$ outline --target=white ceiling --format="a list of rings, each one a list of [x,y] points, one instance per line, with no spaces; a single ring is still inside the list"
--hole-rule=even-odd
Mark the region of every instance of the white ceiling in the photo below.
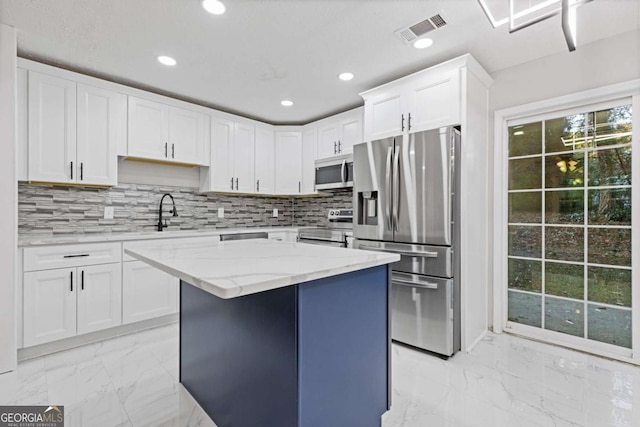
[[[301,124],[361,105],[360,92],[467,52],[471,53],[490,72],[505,68],[551,54],[567,51],[558,16],[512,34],[504,27],[492,29],[476,0],[224,0],[228,12],[220,17],[205,13],[198,0],[0,0],[0,21],[18,28],[19,56],[38,60],[276,124]],[[578,46],[640,27],[640,0],[595,0],[578,8]],[[394,31],[429,17],[442,12],[449,21],[448,25],[431,33],[435,43],[430,49],[418,50],[405,44],[394,35]],[[162,54],[175,57],[179,64],[171,69],[161,65],[154,58]],[[342,71],[352,71],[357,77],[350,82],[342,82],[335,77]],[[281,99],[292,99],[296,105],[288,108],[280,106]]]

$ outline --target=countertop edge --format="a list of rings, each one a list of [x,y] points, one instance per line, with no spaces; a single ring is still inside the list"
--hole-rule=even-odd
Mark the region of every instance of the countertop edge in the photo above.
[[[239,289],[233,289],[221,288],[207,281],[198,278],[140,254],[134,249],[124,249],[125,253],[160,270],[218,297],[224,299],[229,299],[242,296],[275,289],[324,278],[370,268],[392,263],[400,260],[400,256],[396,254],[376,252],[370,252],[378,257],[376,259],[350,264],[340,267],[309,273],[267,280],[250,286],[239,287]]]

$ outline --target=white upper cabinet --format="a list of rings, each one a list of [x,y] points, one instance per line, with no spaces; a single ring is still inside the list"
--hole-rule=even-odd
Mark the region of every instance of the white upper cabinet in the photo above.
[[[331,122],[323,126],[320,126],[317,131],[318,135],[318,141],[317,145],[318,153],[317,157],[320,158],[330,157],[339,154],[338,148],[339,132],[339,123],[335,122]]]
[[[302,133],[294,131],[281,131],[276,133],[276,157],[275,180],[276,187],[275,192],[278,194],[302,194]]]
[[[211,137],[210,166],[207,171],[201,170],[201,191],[232,192],[252,193],[256,191],[255,186],[254,160],[255,156],[255,127],[223,119],[211,118]]]
[[[168,160],[168,110],[167,106],[155,102],[129,96],[128,101],[128,155],[147,159]]]
[[[171,160],[186,163],[201,165],[208,165],[209,163],[205,156],[205,146],[209,141],[209,118],[204,114],[184,109],[173,107],[169,107],[169,116],[168,145],[167,155]]]
[[[356,109],[325,119],[317,123],[318,135],[318,147],[317,158],[324,158],[352,152],[352,145],[363,142],[363,108],[356,108]]]
[[[77,164],[80,169],[76,177],[78,182],[85,182],[97,185],[115,186],[117,182],[117,148],[126,143],[126,96],[121,94],[94,87],[77,84]]]
[[[415,132],[432,129],[447,125],[460,124],[461,99],[460,90],[460,73],[459,68],[439,75],[427,76],[423,79],[419,79],[409,90],[408,115],[407,127],[409,132]]]
[[[308,194],[315,193],[315,164],[318,140],[318,130],[313,128],[303,132],[302,137],[302,194]]]
[[[76,83],[71,81],[34,72],[29,72],[28,107],[28,139],[29,153],[28,172],[30,181],[54,182],[59,183],[75,183],[77,178],[76,143]]]
[[[205,157],[205,145],[208,140],[208,116],[198,112],[170,106],[150,100],[129,96],[128,127],[128,156],[152,160],[200,165],[208,165],[208,161]]]
[[[254,171],[255,163],[255,130],[253,126],[236,123],[235,126],[233,147],[235,190],[242,193],[251,193],[255,191]]]
[[[255,132],[255,179],[256,183],[255,192],[261,194],[275,194],[275,136],[273,130],[265,127],[256,127]]]
[[[399,88],[398,91],[390,92],[385,92],[366,98],[365,104],[364,141],[370,141],[402,134],[406,128],[406,123],[408,118],[405,112],[407,108],[407,99],[402,94]]]
[[[361,94],[365,100],[364,142],[393,136],[433,129],[444,126],[461,124],[461,68],[450,63],[446,63],[420,72]]]
[[[235,123],[231,121],[211,118],[211,134],[210,167],[208,168],[207,179],[202,184],[202,191],[222,191],[224,192],[233,191],[234,187],[233,176],[233,142]],[[201,175],[205,172],[201,170]]]
[[[118,93],[31,71],[28,75],[28,175],[29,181],[112,186],[117,184],[117,150],[126,138],[126,96]]]

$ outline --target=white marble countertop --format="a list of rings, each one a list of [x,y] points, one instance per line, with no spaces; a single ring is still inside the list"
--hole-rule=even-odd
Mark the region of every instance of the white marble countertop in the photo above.
[[[261,232],[293,232],[306,227],[245,227],[241,228],[208,229],[194,230],[181,230],[157,232],[158,231],[136,232],[108,233],[80,234],[48,235],[38,235],[19,237],[18,244],[19,247],[37,246],[67,244],[112,242],[138,240],[157,239],[215,236],[226,234]]]
[[[399,261],[401,256],[395,254],[299,243],[279,242],[260,239],[253,240],[218,242],[206,239],[195,242],[182,243],[160,242],[153,247],[125,249],[125,253],[221,298],[227,299],[282,287]]]

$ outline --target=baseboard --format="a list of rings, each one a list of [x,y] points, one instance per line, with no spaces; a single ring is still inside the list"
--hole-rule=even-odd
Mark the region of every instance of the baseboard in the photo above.
[[[180,319],[178,313],[116,327],[77,336],[35,346],[26,348],[18,349],[18,362],[23,361],[66,350],[106,340],[157,327],[175,323]]]

